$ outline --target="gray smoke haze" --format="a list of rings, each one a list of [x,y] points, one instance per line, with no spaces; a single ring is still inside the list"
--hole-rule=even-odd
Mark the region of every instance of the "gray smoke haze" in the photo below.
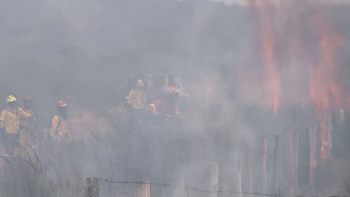
[[[289,104],[282,104],[276,115],[264,105],[261,87],[264,69],[261,63],[262,51],[257,11],[250,7],[216,1],[188,0],[179,1],[171,0],[106,0],[98,1],[88,0],[64,1],[46,0],[0,1],[0,102],[1,107],[6,108],[5,98],[11,93],[19,99],[30,94],[34,100],[33,110],[37,117],[39,129],[49,127],[51,118],[56,112],[54,104],[59,98],[68,102],[70,115],[77,123],[73,127],[83,140],[63,149],[63,155],[53,155],[49,142],[44,142],[43,160],[48,163],[45,173],[53,183],[42,183],[49,191],[46,196],[76,196],[72,193],[60,191],[58,175],[69,177],[78,174],[70,183],[78,185],[87,177],[95,176],[118,181],[133,181],[148,179],[158,182],[182,184],[182,178],[185,173],[188,186],[208,190],[202,185],[208,185],[207,165],[220,160],[220,190],[231,191],[234,180],[232,152],[239,151],[242,144],[253,152],[253,191],[247,191],[246,176],[242,178],[244,191],[261,193],[261,136],[268,136],[268,176],[271,183],[273,135],[283,133],[287,127],[293,125],[299,130],[306,130],[312,119],[312,107],[304,107],[289,101],[308,91],[307,63],[316,61],[319,55],[309,52],[318,47],[312,44],[317,30],[310,21],[314,7],[306,3],[296,3],[279,12],[273,22],[276,33],[276,56],[283,92],[283,97]],[[128,76],[133,72],[160,73],[167,69],[182,79],[190,95],[188,118],[182,124],[174,123],[165,126],[164,131],[139,129],[137,133],[127,129],[123,112],[117,111],[116,106],[124,101]],[[341,180],[349,176],[349,138],[349,117],[345,116],[345,125],[335,125],[334,148],[335,162],[329,167],[330,179],[323,178],[324,174],[318,176],[317,188],[308,188],[306,175],[299,177],[300,195],[333,195],[340,191]],[[348,42],[350,38],[350,5],[345,5],[329,6],[328,23],[339,31],[346,43],[336,60],[339,64],[338,77],[345,92],[350,90],[350,63]],[[293,61],[301,78],[294,79],[284,62],[289,61],[286,37],[292,38],[294,30],[300,36],[302,45],[297,48],[299,56]],[[206,100],[207,82],[215,87],[211,115],[205,115],[208,105]],[[153,191],[153,196],[177,196],[179,191],[158,188]],[[241,89],[242,77],[253,83],[248,87],[254,99],[247,99]],[[300,147],[300,172],[307,170],[305,144]],[[113,189],[100,192],[103,197],[125,192],[133,187],[128,185],[117,191]],[[281,182],[282,196],[287,194],[288,182]],[[278,170],[283,171],[285,164],[281,156]],[[193,191],[189,196],[204,196]],[[106,183],[99,187],[106,188],[111,186]],[[248,76],[242,76],[242,71],[248,72]],[[233,92],[227,93],[226,85]],[[285,150],[281,148],[282,156]],[[303,136],[302,143],[307,137]]]

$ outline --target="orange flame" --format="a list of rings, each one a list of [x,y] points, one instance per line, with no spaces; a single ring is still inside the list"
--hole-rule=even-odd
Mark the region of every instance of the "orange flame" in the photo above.
[[[334,34],[330,34],[326,24],[325,23],[325,18],[323,10],[319,9],[318,8],[316,16],[316,21],[319,34],[319,40],[320,46],[319,57],[320,57],[318,65],[315,67],[310,69],[310,83],[309,85],[310,97],[315,107],[315,114],[319,114],[323,116],[321,123],[321,160],[326,161],[329,157],[331,145],[331,126],[328,118],[330,114],[331,110],[339,110],[346,105],[346,100],[348,96],[342,90],[337,80],[336,75],[337,75],[336,64],[334,61],[336,53],[341,45],[344,44],[343,40],[340,35]]]
[[[263,53],[266,69],[266,75],[264,81],[264,93],[266,97],[266,102],[269,107],[272,108],[275,113],[277,112],[279,106],[280,90],[280,83],[278,74],[276,70],[275,55],[275,41],[274,36],[273,25],[270,18],[269,11],[269,6],[267,1],[263,0],[257,0],[253,1],[249,1],[256,6],[258,10],[259,20],[261,31],[262,45],[263,49]]]
[[[331,109],[340,109],[344,103],[343,99],[347,97],[342,91],[336,79],[336,65],[334,61],[336,53],[339,48],[343,43],[343,39],[338,35],[332,35],[328,33],[327,27],[324,21],[324,13],[319,9],[316,16],[316,20],[319,34],[320,48],[319,56],[320,56],[319,62],[317,66],[310,69],[310,97],[315,105],[315,112],[322,112],[329,113]]]
[[[315,114],[328,116],[332,110],[339,110],[350,104],[350,96],[345,93],[337,79],[337,68],[336,55],[340,48],[344,43],[343,38],[339,35],[333,32],[332,28],[328,26],[324,10],[320,9],[316,9],[315,15],[307,15],[315,18],[318,36],[318,42],[314,43],[319,45],[310,52],[314,53],[308,57],[307,52],[308,46],[304,45],[305,41],[301,33],[303,29],[297,29],[306,25],[310,20],[306,20],[297,14],[291,17],[294,23],[295,23],[283,37],[288,45],[286,47],[289,52],[290,60],[289,67],[277,67],[277,56],[275,46],[278,42],[274,25],[273,20],[277,16],[275,11],[282,11],[286,10],[295,5],[292,1],[268,0],[247,0],[245,1],[255,9],[259,25],[262,55],[263,59],[262,79],[263,83],[253,84],[254,80],[252,76],[244,77],[240,80],[242,91],[246,97],[256,96],[257,88],[249,88],[250,86],[259,87],[262,91],[265,103],[270,108],[276,113],[281,105],[285,104],[299,104],[303,106],[310,102],[314,105]],[[281,95],[282,89],[280,73],[287,73],[288,79],[283,78],[287,87],[283,86],[284,94],[283,101]],[[247,75],[246,70],[237,70],[242,74],[239,77]],[[317,64],[312,61],[315,54],[318,54]],[[307,83],[307,77],[309,81],[308,87],[303,84]],[[308,3],[304,6],[315,6]]]

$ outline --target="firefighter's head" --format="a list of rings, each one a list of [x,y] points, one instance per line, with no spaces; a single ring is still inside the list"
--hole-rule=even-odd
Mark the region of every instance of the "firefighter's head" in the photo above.
[[[67,105],[64,101],[60,100],[56,103],[56,107],[61,116],[67,113]]]
[[[137,82],[137,87],[139,88],[143,88],[144,86],[144,85],[143,81],[139,79]]]
[[[16,99],[13,95],[9,95],[6,100],[6,101],[11,108],[15,109],[16,107]]]
[[[29,96],[27,96],[23,98],[23,106],[28,109],[30,109],[32,105],[32,98]]]
[[[167,90],[167,95],[166,97],[169,102],[171,102],[175,103],[175,102],[177,99],[179,95],[179,93],[180,93],[178,88],[176,87],[169,87]]]

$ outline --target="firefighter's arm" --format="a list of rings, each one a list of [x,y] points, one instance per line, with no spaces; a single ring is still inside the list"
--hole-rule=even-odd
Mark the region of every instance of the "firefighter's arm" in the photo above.
[[[27,113],[22,109],[24,108],[18,108],[18,113],[19,117],[26,119],[33,118],[32,114],[31,113]]]
[[[59,121],[59,117],[57,115],[52,118],[52,122],[50,132],[51,137],[57,136],[56,135],[58,128]]]
[[[4,125],[5,117],[6,115],[6,111],[5,110],[1,112],[0,117],[0,131],[4,131],[5,130]]]

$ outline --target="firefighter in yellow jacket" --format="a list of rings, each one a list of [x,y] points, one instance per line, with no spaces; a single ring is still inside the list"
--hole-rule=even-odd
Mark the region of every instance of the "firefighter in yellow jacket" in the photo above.
[[[137,86],[131,90],[130,91],[128,97],[128,103],[133,109],[137,110],[141,110],[144,108],[145,102],[146,101],[144,89],[143,90],[144,84],[142,80],[138,80],[137,82]]]
[[[34,129],[35,122],[35,118],[31,108],[32,104],[32,98],[29,96],[27,96],[23,98],[23,106],[18,108],[19,123],[20,127],[19,134],[19,141],[22,146],[25,147],[28,145],[34,136],[35,127]]]
[[[134,88],[130,90],[128,97],[128,102],[130,115],[128,119],[128,123],[130,126],[135,124],[136,123],[141,123],[143,119],[144,115],[144,110],[146,99],[146,97],[144,89],[144,84],[142,80],[138,80],[135,87]]]
[[[5,150],[6,154],[10,155],[14,155],[14,151],[17,145],[18,140],[18,136],[17,136],[19,128],[19,123],[18,112],[16,106],[16,98],[12,95],[11,95],[7,97],[6,102],[8,103],[8,107],[6,109],[1,112],[0,119],[0,128],[1,130],[4,135],[4,140]]]
[[[68,120],[67,109],[67,105],[63,100],[62,102],[61,100],[56,103],[56,107],[59,113],[52,118],[50,133],[51,137],[54,138],[58,139],[67,138],[68,136]]]

